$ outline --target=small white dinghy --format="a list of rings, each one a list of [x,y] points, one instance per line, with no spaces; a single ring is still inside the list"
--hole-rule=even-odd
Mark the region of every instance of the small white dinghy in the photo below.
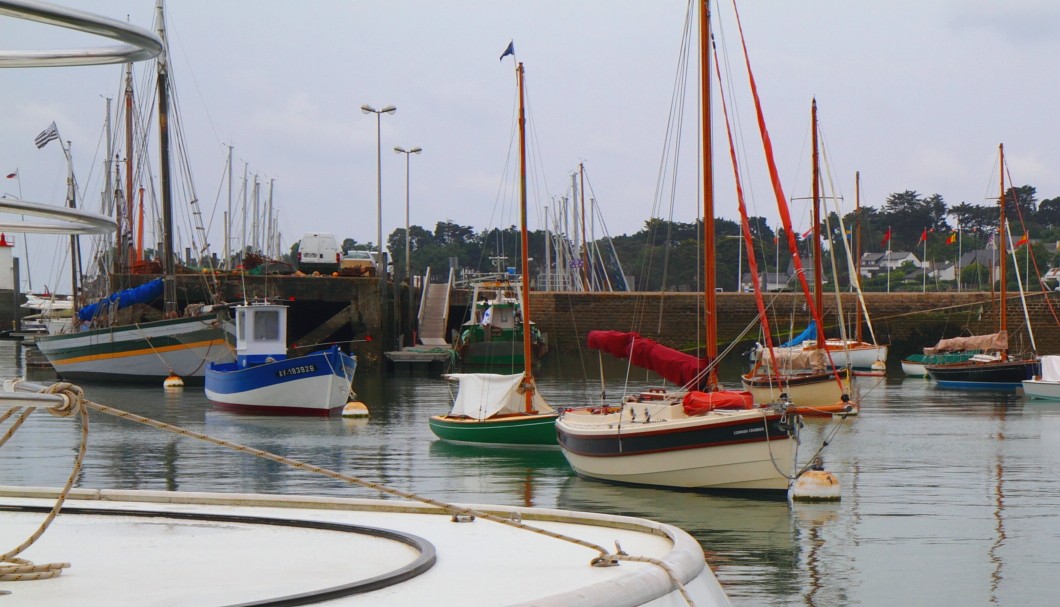
[[[1022,387],[1025,396],[1036,399],[1055,401],[1060,401],[1060,355],[1043,355],[1040,361],[1041,375],[1028,380],[1022,380]]]

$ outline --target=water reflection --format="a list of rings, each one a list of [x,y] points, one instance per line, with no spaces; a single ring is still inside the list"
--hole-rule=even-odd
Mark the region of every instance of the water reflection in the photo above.
[[[231,441],[301,459],[320,466],[447,501],[564,508],[646,517],[680,526],[698,538],[712,567],[736,605],[1014,604],[1047,604],[1060,562],[1060,487],[1060,403],[1025,401],[1010,393],[968,393],[936,389],[931,382],[894,376],[857,379],[862,414],[835,427],[835,420],[808,421],[803,431],[802,458],[823,446],[826,466],[840,478],[843,498],[838,504],[798,504],[607,484],[574,476],[558,449],[488,449],[437,442],[427,425],[427,417],[448,410],[452,396],[449,383],[435,376],[357,377],[358,399],[370,408],[368,419],[254,417],[214,410],[198,388],[170,394],[157,387],[84,385],[90,399]],[[89,487],[327,494],[354,497],[381,497],[376,492],[93,413],[88,456],[78,484]],[[61,485],[69,474],[79,435],[72,421],[36,414],[0,451],[0,484]],[[598,402],[602,390],[599,378],[583,379],[598,366],[550,355],[539,370],[541,391],[558,407]],[[22,370],[17,347],[0,341],[0,372],[10,376]],[[650,377],[638,377],[627,386],[630,391],[655,383]],[[617,399],[624,386],[619,382],[606,387],[609,399]],[[731,381],[738,369],[721,377]]]

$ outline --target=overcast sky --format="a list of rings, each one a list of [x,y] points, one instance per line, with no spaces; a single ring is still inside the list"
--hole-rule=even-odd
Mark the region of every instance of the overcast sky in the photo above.
[[[360,112],[361,104],[398,107],[381,121],[383,237],[405,224],[405,158],[393,146],[424,148],[411,162],[411,223],[429,228],[445,219],[480,230],[517,224],[518,216],[509,199],[515,86],[512,60],[498,58],[510,39],[526,68],[532,134],[531,229],[541,228],[541,209],[566,193],[572,173],[582,161],[611,235],[636,232],[652,211],[686,8],[684,0],[536,1],[374,1],[178,0],[166,6],[172,60],[194,177],[215,252],[220,252],[222,215],[228,203],[224,167],[229,144],[234,147],[237,177],[245,166],[274,186],[284,251],[306,231],[327,231],[363,242],[376,242],[376,117]],[[889,193],[907,190],[941,195],[948,204],[984,204],[997,193],[996,155],[1001,142],[1016,185],[1034,185],[1040,199],[1060,196],[1060,173],[1056,172],[1058,125],[1051,114],[1058,87],[1053,64],[1060,53],[1060,4],[1047,0],[900,0],[888,2],[758,0],[738,4],[782,180],[788,197],[805,196],[809,189],[809,102],[816,97],[833,180],[852,210],[855,171],[861,171],[861,204],[879,206]],[[58,146],[37,150],[32,139],[53,120],[73,147],[78,180],[92,203],[98,199],[104,98],[120,96],[121,68],[105,67],[5,70],[0,98],[0,176],[18,170],[24,199],[62,204],[65,168]],[[0,17],[3,50],[92,46],[106,41]],[[761,153],[750,105],[742,104],[742,128],[753,214],[775,217],[772,195],[761,174]],[[76,7],[150,28],[154,14],[151,0],[81,0]],[[62,264],[49,263],[58,247],[53,236],[29,240],[34,283],[61,287]],[[718,215],[737,218],[724,131],[716,135]],[[694,143],[680,161],[686,179],[674,208],[675,220],[696,219]],[[718,0],[714,27],[735,63],[739,60],[731,0]],[[731,86],[746,100],[746,76],[735,72]],[[804,210],[795,205],[796,228],[808,226]],[[5,179],[3,192],[17,194],[17,180]]]

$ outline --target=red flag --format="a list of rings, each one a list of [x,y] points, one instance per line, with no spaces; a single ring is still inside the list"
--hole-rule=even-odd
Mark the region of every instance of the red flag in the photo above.
[[[949,244],[955,244],[957,240],[957,233],[953,233],[947,238],[946,243]]]
[[[1020,240],[1016,242],[1015,247],[1017,248],[1029,242],[1027,233],[1024,233]]]
[[[925,228],[923,231],[917,244],[918,244],[927,240],[928,230]]]
[[[6,175],[6,178],[9,179],[16,178],[18,174],[17,170],[14,172]]]
[[[889,241],[891,238],[891,229],[889,226],[883,238],[882,244],[885,246]]]
[[[801,239],[805,240],[805,239],[809,238],[812,233],[813,233],[813,229],[812,227],[805,232],[801,234]]]

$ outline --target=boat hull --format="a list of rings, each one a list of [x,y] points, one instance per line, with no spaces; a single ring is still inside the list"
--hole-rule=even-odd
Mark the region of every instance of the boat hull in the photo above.
[[[1051,381],[1030,379],[1022,381],[1022,386],[1025,396],[1036,399],[1055,401],[1060,401],[1060,381]]]
[[[753,401],[758,404],[779,403],[781,394],[786,394],[789,402],[795,405],[812,407],[832,405],[842,402],[842,395],[850,393],[850,380],[837,381],[833,372],[811,374],[781,375],[779,382],[775,376],[759,375],[746,375],[741,378],[744,389],[752,393]]]
[[[885,365],[887,359],[889,346],[851,340],[827,339],[825,347],[832,364],[835,368],[844,369],[848,367],[857,370],[865,371],[876,370]],[[775,346],[774,350],[780,353],[787,351],[794,353],[817,350],[816,342],[808,342],[804,344],[784,348]],[[760,360],[765,354],[765,348],[760,346],[754,352],[755,358]]]
[[[753,410],[719,413],[662,421],[629,421],[628,411],[601,414],[573,410],[565,412],[556,425],[559,443],[568,462],[580,476],[625,484],[723,491],[786,491],[795,460],[796,441],[780,426],[781,413]]]
[[[1000,390],[1013,390],[1022,387],[1023,380],[1031,380],[1039,371],[1039,364],[1037,360],[981,362],[971,360],[967,362],[937,365],[927,365],[926,370],[931,378],[941,387],[965,389]]]
[[[537,415],[503,415],[481,420],[471,418],[446,415],[432,416],[429,420],[429,426],[436,436],[443,440],[460,443],[499,446],[508,445],[553,446],[557,445],[555,425],[558,414],[550,413]]]
[[[347,403],[357,360],[333,348],[326,351],[312,353],[304,356],[240,368],[237,363],[211,364],[207,367],[205,381],[205,395],[217,407],[251,413],[307,415],[328,415],[342,409]]]
[[[148,322],[131,325],[94,329],[67,334],[41,336],[36,339],[37,346],[63,380],[146,383],[160,383],[171,374],[180,375],[188,384],[203,385],[207,362],[233,362],[235,357],[228,342],[224,323],[217,314]]]

